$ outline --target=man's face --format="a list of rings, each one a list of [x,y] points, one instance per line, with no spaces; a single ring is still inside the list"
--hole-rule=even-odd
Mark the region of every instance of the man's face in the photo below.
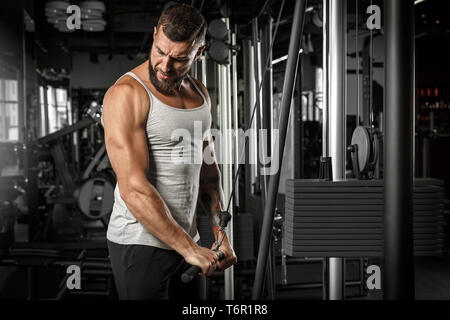
[[[162,29],[158,30],[155,26],[154,35],[153,34],[154,39],[150,54],[149,63],[149,72],[150,80],[157,90],[166,95],[175,95],[177,89],[188,73],[194,60],[198,58],[203,50],[203,46],[199,47],[193,42],[174,42],[167,38]]]

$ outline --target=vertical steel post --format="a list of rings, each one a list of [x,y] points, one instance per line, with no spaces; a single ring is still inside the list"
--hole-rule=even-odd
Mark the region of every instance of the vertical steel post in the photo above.
[[[323,86],[322,90],[323,92],[323,106],[322,129],[322,156],[328,157],[329,153],[328,145],[329,109],[329,101],[328,97],[329,83],[329,39],[328,32],[329,28],[328,24],[329,18],[329,11],[328,0],[323,0],[323,52],[323,58],[322,56],[323,64]],[[310,121],[309,117],[306,118]]]
[[[412,1],[404,0],[390,0],[385,2],[386,58],[386,115],[385,148],[385,205],[383,298],[388,300],[397,299],[414,299],[414,273],[412,221],[413,213],[413,136],[414,76],[414,10]]]
[[[328,127],[327,148],[332,161],[333,180],[340,180],[345,179],[345,152],[346,148],[345,143],[346,116],[345,107],[346,43],[346,1],[335,1],[331,0],[328,2],[329,24],[328,37],[329,49],[329,80],[327,98],[328,96]],[[339,300],[345,298],[345,259],[332,256],[329,260],[329,300]]]
[[[278,161],[279,167],[281,166],[286,137],[288,123],[292,98],[294,87],[300,48],[301,38],[303,31],[304,18],[306,6],[306,0],[297,0],[295,4],[291,33],[283,92],[281,106],[279,125],[279,138],[278,147],[274,149],[273,161]],[[267,259],[270,248],[270,242],[273,225],[280,175],[280,171],[278,168],[274,174],[270,176],[266,203],[265,204],[262,228],[258,254],[254,285],[252,295],[252,299],[261,299],[263,284],[265,276],[267,264]]]

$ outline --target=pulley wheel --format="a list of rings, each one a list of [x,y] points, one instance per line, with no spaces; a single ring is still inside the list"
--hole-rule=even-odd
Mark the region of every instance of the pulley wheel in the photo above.
[[[358,160],[359,168],[361,172],[368,168],[368,165],[371,159],[371,143],[370,134],[367,128],[362,126],[359,126],[355,128],[352,136],[351,145],[357,145],[357,156]]]

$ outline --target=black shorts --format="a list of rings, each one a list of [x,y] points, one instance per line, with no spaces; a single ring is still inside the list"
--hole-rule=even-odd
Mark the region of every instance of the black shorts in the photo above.
[[[181,275],[191,266],[185,262],[182,256],[175,251],[171,250],[167,250],[155,247],[142,245],[123,245],[108,241],[109,256],[119,299],[124,300],[169,300],[201,300],[206,298],[206,281],[204,276],[198,276],[191,282],[186,284],[181,281]]]

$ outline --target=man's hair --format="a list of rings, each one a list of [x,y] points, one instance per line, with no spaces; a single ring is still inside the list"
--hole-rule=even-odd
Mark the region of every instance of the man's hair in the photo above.
[[[195,41],[195,43],[203,43],[205,37],[207,26],[205,19],[197,9],[187,4],[175,4],[170,6],[163,11],[158,22],[158,31],[162,27],[164,34],[171,40],[175,42]]]

